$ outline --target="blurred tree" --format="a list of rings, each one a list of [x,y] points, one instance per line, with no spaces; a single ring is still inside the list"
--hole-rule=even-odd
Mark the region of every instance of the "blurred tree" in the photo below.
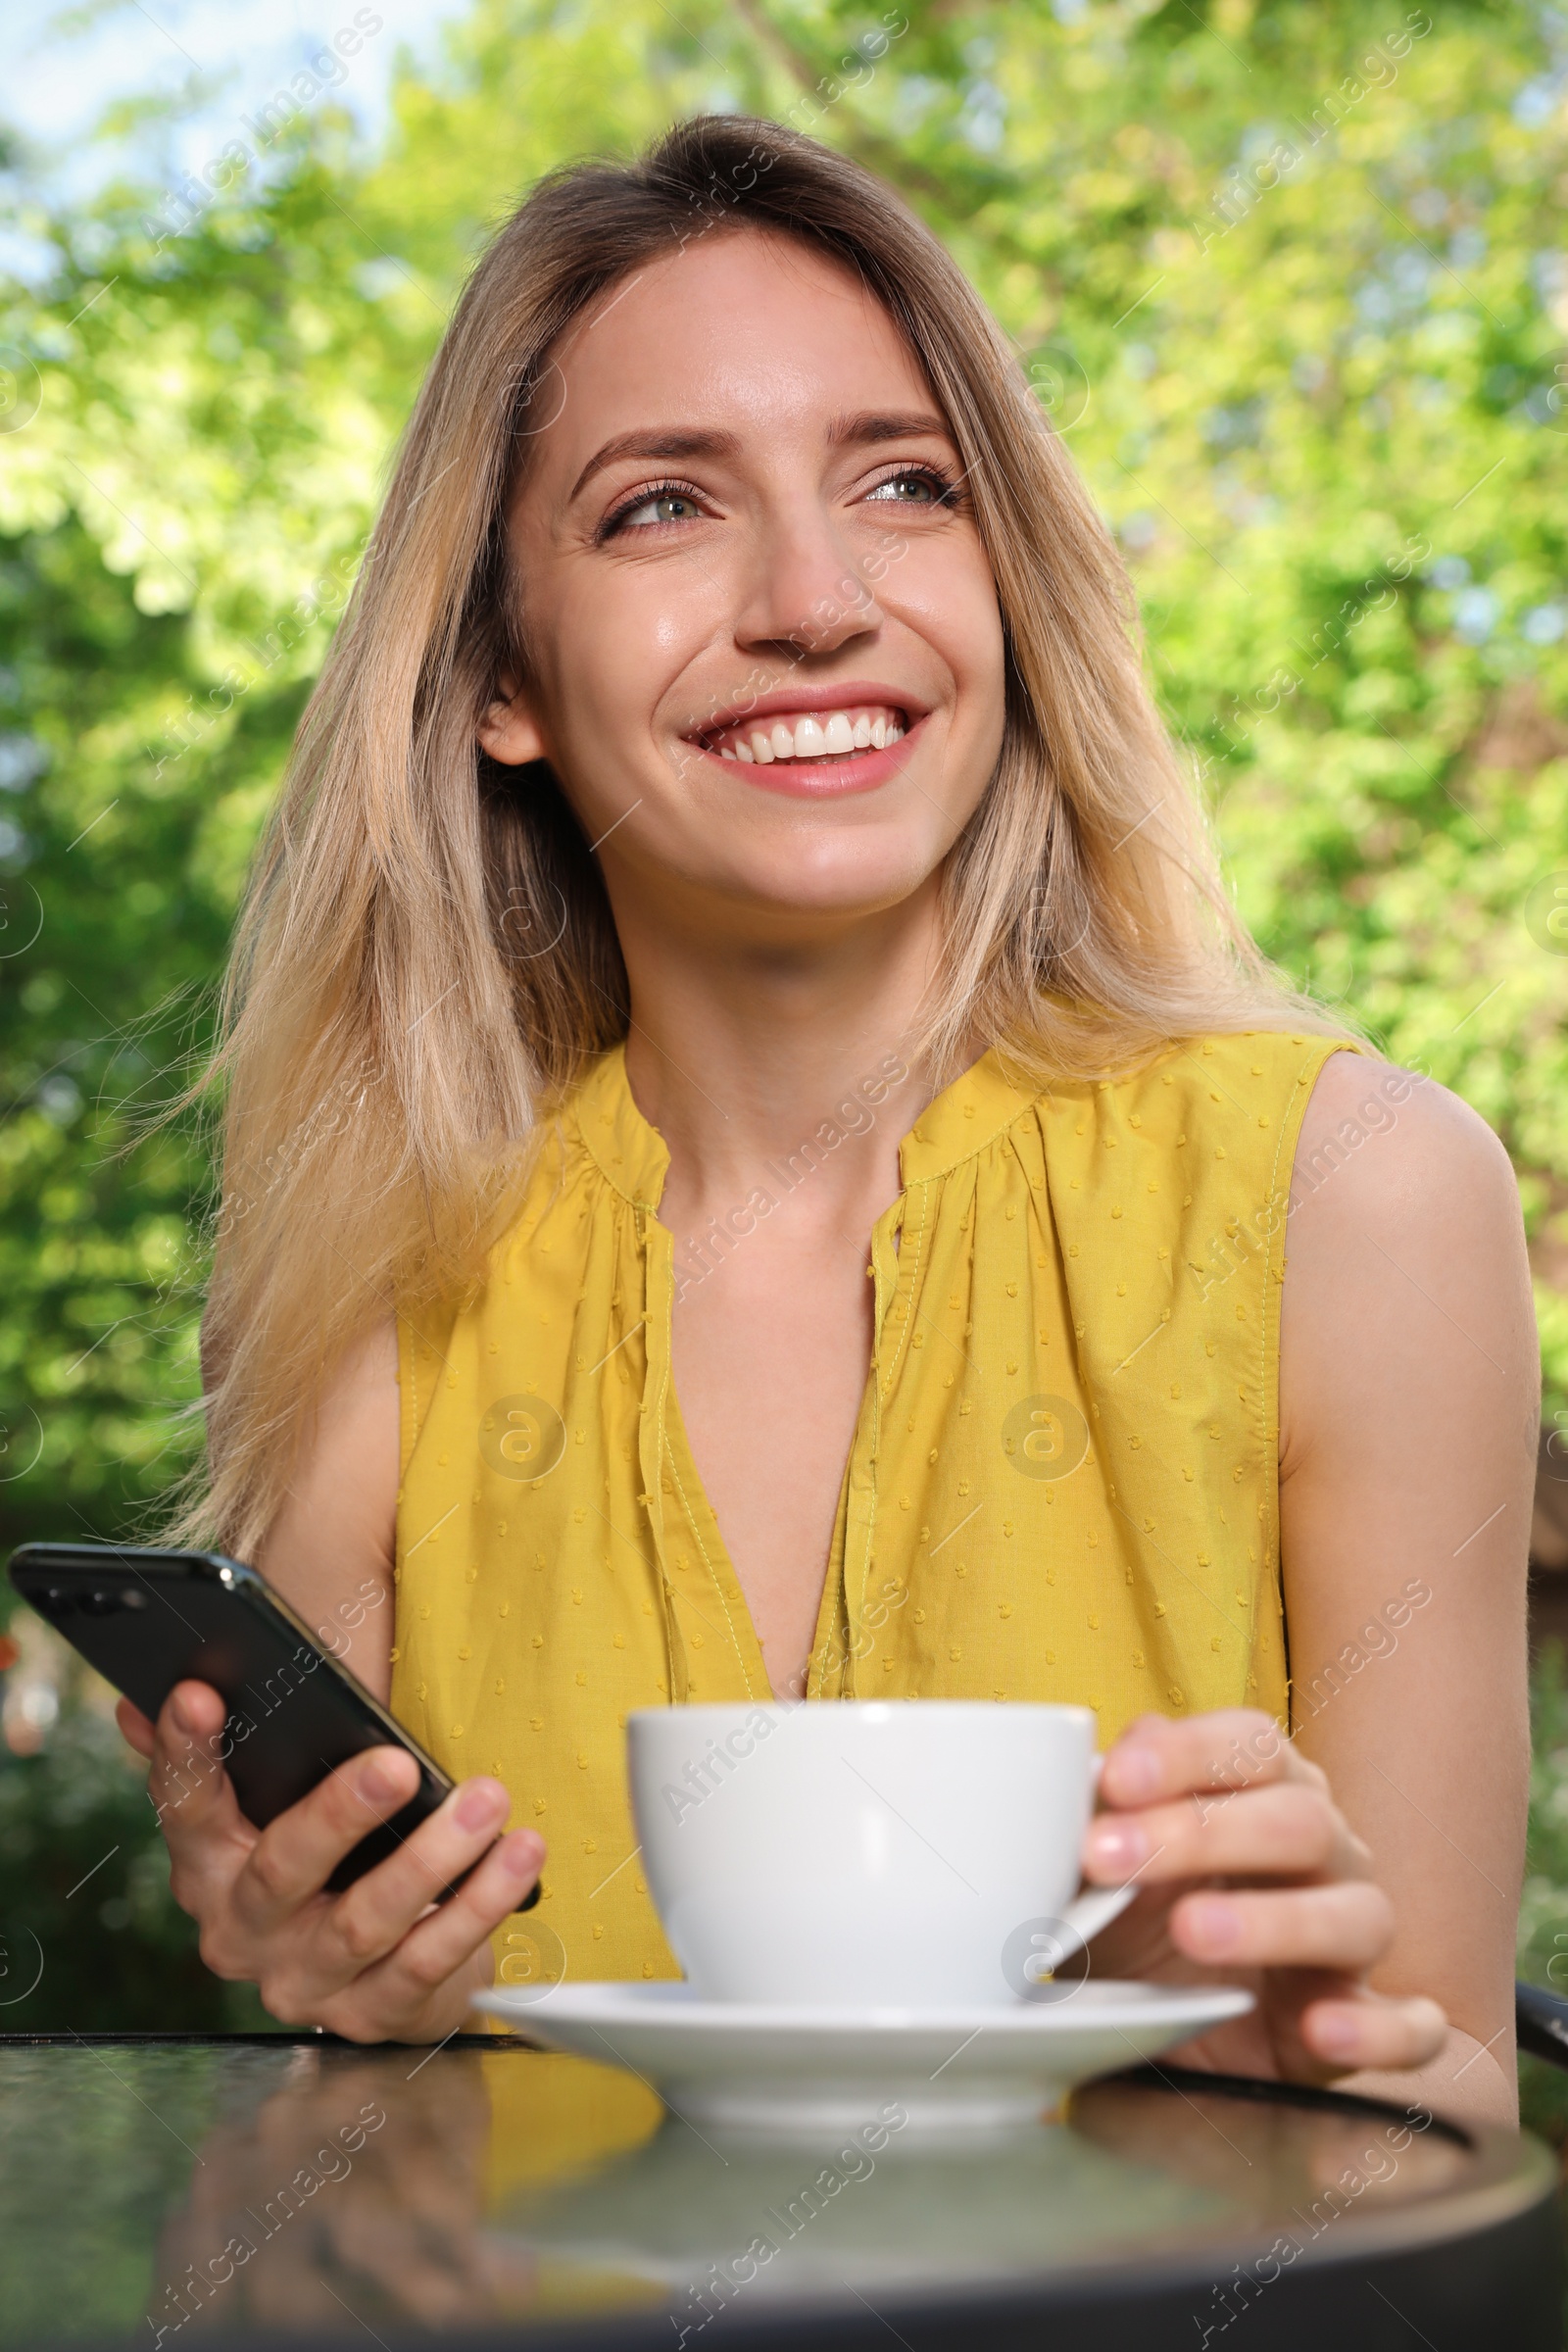
[[[1119,535],[1140,587],[1159,691],[1203,772],[1244,908],[1272,953],[1387,1045],[1468,1096],[1505,1137],[1518,1167],[1539,1266],[1552,1402],[1568,1398],[1568,1085],[1562,1031],[1568,957],[1550,920],[1568,812],[1568,584],[1564,578],[1568,268],[1557,235],[1568,145],[1556,20],[1518,6],[1428,12],[1357,5],[1089,5],[886,9],[706,0],[676,20],[655,0],[564,12],[539,0],[481,0],[430,80],[404,77],[384,153],[361,158],[324,104],[233,162],[172,189],[118,187],[83,212],[25,216],[59,255],[54,280],[9,303],[16,391],[0,436],[0,639],[3,943],[0,1075],[12,1112],[0,1134],[0,1366],[8,1393],[0,1537],[75,1523],[119,1529],[190,1445],[170,1405],[192,1395],[206,1163],[196,1137],[129,1151],[136,1116],[200,1044],[243,864],[370,518],[386,457],[469,259],[525,185],[569,153],[631,148],[671,117],[707,106],[754,107],[840,143],[891,176],[944,235],[1000,316]]]
[[[1547,1641],[1532,1672],[1533,1747],[1527,1859],[1519,1927],[1518,1971],[1520,1978],[1561,1994],[1568,1990],[1568,1686],[1562,1642]],[[1568,2148],[1568,2075],[1541,2060],[1525,2057],[1520,2062],[1522,2120],[1561,2149]]]
[[[0,1773],[0,2032],[172,2030],[194,2032],[255,2031],[270,2025],[252,1986],[222,1983],[202,1966],[192,1925],[170,1895],[167,1856],[145,1791],[143,1775],[132,1769],[118,1733],[95,1709],[69,1708],[42,1753],[9,1760]]]

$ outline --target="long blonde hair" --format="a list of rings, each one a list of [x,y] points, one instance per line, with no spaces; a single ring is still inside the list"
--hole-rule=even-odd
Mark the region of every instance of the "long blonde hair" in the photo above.
[[[302,723],[281,797],[259,851],[221,998],[217,1050],[185,1101],[221,1098],[222,1189],[203,1338],[207,1456],[170,1532],[250,1553],[275,1515],[322,1379],[347,1347],[393,1305],[473,1283],[509,1215],[536,1121],[627,1028],[627,980],[601,874],[549,766],[506,770],[480,754],[474,732],[508,663],[526,669],[503,522],[535,433],[555,411],[552,347],[581,312],[616,282],[703,233],[760,229],[799,240],[846,265],[886,307],[925,370],[956,440],[1004,615],[1007,668],[1004,737],[995,775],[945,865],[946,956],[922,1043],[932,1083],[944,1084],[978,1034],[1039,1078],[1124,1068],[1174,1036],[1251,1026],[1330,1026],[1272,973],[1227,903],[1202,818],[1143,680],[1132,594],[1116,551],[1000,328],[936,239],[874,175],[821,144],[763,120],[708,116],[675,127],[636,163],[580,162],[545,177],[496,237],[469,279],[417,402],[354,596]]]

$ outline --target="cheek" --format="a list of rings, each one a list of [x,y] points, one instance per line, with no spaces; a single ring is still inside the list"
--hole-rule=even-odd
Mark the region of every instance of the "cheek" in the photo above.
[[[561,578],[536,600],[539,620],[526,636],[541,702],[544,730],[564,788],[584,822],[626,806],[626,779],[646,780],[651,722],[654,712],[710,630],[710,615],[699,609],[683,583],[678,594],[651,568],[600,580]]]
[[[879,593],[884,611],[925,641],[951,674],[958,690],[952,736],[967,758],[980,757],[983,786],[1001,744],[1004,715],[1005,647],[995,584],[983,549],[975,545],[912,547],[901,564],[891,569]]]

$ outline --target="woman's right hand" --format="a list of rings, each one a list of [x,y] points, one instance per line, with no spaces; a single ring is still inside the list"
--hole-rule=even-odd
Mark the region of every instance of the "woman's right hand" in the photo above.
[[[516,1830],[493,1844],[510,1809],[507,1790],[493,1778],[467,1780],[387,1858],[339,1894],[323,1888],[341,1856],[413,1798],[419,1778],[414,1758],[393,1746],[368,1750],[338,1769],[261,1832],[244,1818],[216,1750],[227,1710],[211,1686],[187,1680],[172,1690],[155,1724],[122,1699],[116,1717],[127,1741],[150,1762],[149,1791],[170,1848],[173,1898],[199,1923],[201,1958],[221,1979],[256,1982],[267,2009],[284,2025],[316,2025],[353,2041],[439,2041],[466,2023],[471,1993],[493,1982],[490,1934],[516,1906],[538,1876],[545,1845],[532,1830]],[[470,1878],[437,1908],[432,1898],[477,1862]]]

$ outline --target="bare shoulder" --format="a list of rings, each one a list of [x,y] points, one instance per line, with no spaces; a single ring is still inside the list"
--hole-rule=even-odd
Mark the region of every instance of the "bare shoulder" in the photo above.
[[[1279,1347],[1279,1519],[1281,1573],[1292,1671],[1292,1725],[1302,1751],[1323,1767],[1396,1906],[1396,1940],[1371,1978],[1381,1990],[1430,1990],[1479,2047],[1505,2043],[1512,2011],[1513,1947],[1528,1772],[1526,1568],[1539,1423],[1539,1358],[1518,1190],[1502,1146],[1471,1108],[1436,1082],[1369,1055],[1334,1053],[1324,1063],[1303,1116],[1288,1211]]]
[[[1434,1080],[1370,1056],[1337,1053],[1325,1062],[1303,1115],[1289,1199],[1281,1353],[1282,1458],[1298,1453],[1307,1424],[1341,1419],[1353,1398],[1376,1407],[1385,1430],[1398,1422],[1397,1397],[1446,1386],[1456,1401],[1479,1376],[1474,1409],[1525,1426],[1539,1374],[1530,1282],[1517,1184],[1502,1145],[1475,1110]]]
[[[327,1381],[286,1499],[270,1528],[254,1563],[314,1627],[361,1623],[367,1603],[379,1611],[392,1587],[400,1463],[400,1428],[396,1318],[387,1315],[352,1346]],[[391,1612],[388,1608],[359,1639],[353,1668],[381,1696],[390,1676]]]
[[[1293,1242],[1298,1213],[1311,1207],[1317,1214],[1300,1219],[1302,1228],[1373,1214],[1403,1218],[1492,1211],[1512,1230],[1521,1226],[1516,1183],[1504,1148],[1486,1122],[1464,1101],[1431,1078],[1364,1054],[1338,1053],[1325,1061],[1307,1102],[1298,1143],[1290,1202]]]

